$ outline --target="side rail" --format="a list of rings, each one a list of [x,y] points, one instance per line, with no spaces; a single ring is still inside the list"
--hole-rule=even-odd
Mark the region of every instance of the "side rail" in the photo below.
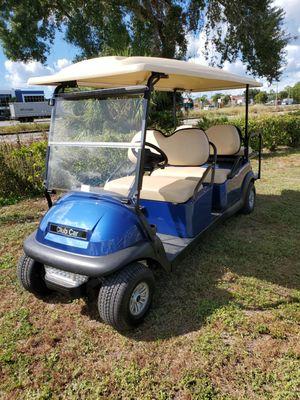
[[[209,142],[209,144],[213,149],[213,158],[211,163],[207,168],[199,181],[196,186],[194,190],[193,197],[194,200],[202,184],[210,171],[211,171],[211,178],[210,185],[214,185],[215,170],[217,158],[217,149],[215,145],[211,142]]]
[[[257,157],[258,157],[258,171],[255,175],[255,178],[256,180],[261,178],[261,165],[262,147],[262,134],[259,132],[252,132],[249,136],[249,144],[251,143],[251,139],[252,139],[255,137],[259,138],[258,139],[258,150],[256,151],[251,152],[250,156],[249,154],[249,159],[251,159]]]

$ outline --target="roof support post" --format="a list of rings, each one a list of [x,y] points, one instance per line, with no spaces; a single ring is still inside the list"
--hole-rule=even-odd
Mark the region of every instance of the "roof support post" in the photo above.
[[[173,94],[173,114],[174,128],[176,128],[176,91],[178,90],[174,89]]]
[[[137,163],[139,167],[136,185],[132,189],[133,193],[135,193],[136,197],[136,207],[139,208],[140,192],[142,187],[142,183],[144,171],[145,149],[146,136],[148,115],[149,115],[150,101],[151,93],[154,88],[154,85],[162,78],[167,78],[168,76],[162,73],[152,72],[147,82],[147,89],[144,93],[144,102],[145,102],[143,115],[142,119],[141,138],[142,146],[138,156]]]
[[[248,160],[249,156],[249,139],[248,128],[249,110],[249,84],[246,85],[245,100],[246,103],[245,108],[245,132],[244,143],[245,147],[244,154],[246,160]]]

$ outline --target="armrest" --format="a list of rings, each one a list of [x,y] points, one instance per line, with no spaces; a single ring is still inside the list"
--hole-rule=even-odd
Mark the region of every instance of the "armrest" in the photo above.
[[[257,156],[258,156],[258,172],[255,176],[255,179],[260,179],[261,175],[261,164],[262,146],[262,136],[261,132],[251,132],[249,136],[249,138],[248,143],[254,137],[258,137],[259,143],[259,147],[258,151],[253,152],[249,158],[253,158]]]
[[[215,145],[211,142],[209,142],[209,144],[213,149],[214,153],[213,155],[213,159],[211,163],[207,168],[199,181],[196,186],[194,190],[193,198],[195,198],[204,180],[210,171],[212,171],[211,176],[211,180],[210,185],[214,185],[215,169],[217,158],[217,149]]]

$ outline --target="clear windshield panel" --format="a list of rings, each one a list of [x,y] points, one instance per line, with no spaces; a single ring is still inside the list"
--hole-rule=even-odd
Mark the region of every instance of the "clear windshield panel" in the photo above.
[[[141,148],[141,141],[132,143],[132,138],[141,131],[143,113],[145,105],[143,97],[137,97],[100,99],[91,99],[69,100],[61,98],[57,99],[53,114],[49,140],[50,151],[48,163],[47,184],[48,189],[67,190],[97,191],[104,188],[109,181],[130,176],[133,179],[126,179],[129,187],[124,189],[122,194],[127,196],[136,177],[138,166],[137,162],[138,154]]]

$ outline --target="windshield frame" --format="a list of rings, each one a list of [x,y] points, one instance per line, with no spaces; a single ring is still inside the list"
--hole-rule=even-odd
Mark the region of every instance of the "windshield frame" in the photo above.
[[[59,92],[59,87],[56,88],[52,101],[53,109],[51,119],[51,125],[53,127],[57,102],[56,99],[74,100],[93,99],[99,99],[130,98],[139,95],[142,97],[143,102],[141,124],[141,147],[137,158],[135,178],[130,190],[127,196],[123,196],[124,199],[130,199],[136,204],[138,204],[140,195],[141,184],[143,177],[144,168],[143,166],[146,129],[147,129],[147,119],[149,106],[150,90],[148,86],[137,86],[103,89],[68,92]],[[45,186],[47,193],[55,192],[49,188],[49,163],[52,143],[51,140],[51,136],[49,133],[46,161]],[[84,146],[84,141],[81,145]]]

